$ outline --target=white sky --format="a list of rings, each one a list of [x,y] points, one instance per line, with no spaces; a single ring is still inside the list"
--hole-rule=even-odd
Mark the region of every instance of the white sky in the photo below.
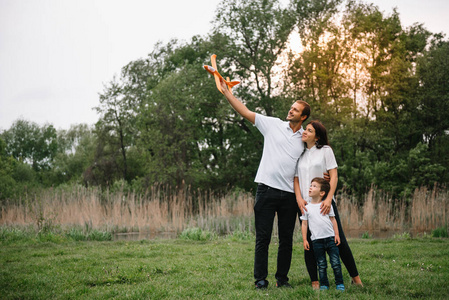
[[[148,55],[157,41],[168,42],[172,37],[188,41],[194,35],[206,35],[212,28],[211,22],[219,0],[39,0],[0,0],[0,131],[8,129],[16,119],[22,118],[40,124],[51,123],[58,129],[68,129],[71,124],[85,123],[93,124],[98,120],[98,116],[92,108],[98,105],[98,93],[103,92],[103,85],[112,80],[114,75],[120,73],[120,69],[131,61]],[[432,32],[440,32],[449,33],[449,23],[446,18],[449,13],[449,0],[369,0],[390,15],[393,7],[397,6],[403,26],[409,26],[415,22],[424,23],[426,28]]]

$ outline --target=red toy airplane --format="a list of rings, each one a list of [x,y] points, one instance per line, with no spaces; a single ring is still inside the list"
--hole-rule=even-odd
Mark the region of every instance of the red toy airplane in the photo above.
[[[204,67],[208,72],[214,76],[217,88],[223,95],[224,93],[221,88],[220,79],[221,78],[227,84],[228,88],[232,95],[232,87],[233,87],[241,82],[237,81],[230,81],[229,77],[228,76],[226,81],[222,76],[221,76],[217,70],[216,60],[216,56],[214,53],[211,57],[211,59],[212,67],[207,65],[204,65]]]

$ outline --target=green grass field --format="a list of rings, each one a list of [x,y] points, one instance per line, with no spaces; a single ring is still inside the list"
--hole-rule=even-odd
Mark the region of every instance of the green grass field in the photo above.
[[[364,239],[353,239],[349,241],[358,265],[364,288],[349,285],[350,277],[344,268],[345,284],[347,288],[345,292],[337,292],[333,283],[333,275],[329,266],[330,291],[318,292],[311,289],[303,258],[303,251],[301,241],[295,241],[292,266],[289,275],[293,289],[276,289],[274,276],[276,263],[277,244],[274,239],[270,248],[269,277],[270,285],[268,289],[260,291],[254,289],[253,280],[254,239],[246,236],[239,236],[218,238],[210,236],[211,240],[201,241],[188,239],[127,241],[76,241],[61,235],[23,236],[18,232],[3,231],[0,237],[0,299],[228,299],[296,299],[301,298],[320,299],[407,299],[411,298],[444,299],[449,298],[449,239],[425,237],[416,239],[398,238],[386,240]]]

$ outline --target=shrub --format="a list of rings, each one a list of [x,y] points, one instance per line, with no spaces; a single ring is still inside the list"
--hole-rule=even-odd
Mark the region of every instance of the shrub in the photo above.
[[[410,239],[411,237],[410,233],[409,232],[405,232],[401,234],[394,234],[392,238],[395,239]]]
[[[76,228],[72,228],[67,232],[65,233],[66,237],[75,241],[84,241],[86,240],[86,236],[83,232],[83,231]]]
[[[179,238],[185,240],[205,241],[212,240],[216,238],[216,234],[212,232],[208,231],[203,231],[202,229],[198,228],[187,228],[180,234]]]
[[[110,232],[104,231],[93,230],[89,232],[88,231],[86,238],[88,239],[86,240],[97,241],[111,241],[112,239],[112,235]]]
[[[26,240],[30,238],[31,234],[28,231],[13,227],[1,226],[0,229],[0,242],[14,242],[22,240]]]
[[[243,231],[237,230],[227,236],[228,239],[235,241],[242,241],[253,240],[255,236],[254,235],[253,233],[248,231]]]
[[[432,231],[432,237],[442,237],[447,238],[449,236],[448,233],[447,227],[439,227],[441,228],[437,228],[433,230]]]
[[[369,239],[370,237],[369,232],[367,231],[362,234],[362,239]]]

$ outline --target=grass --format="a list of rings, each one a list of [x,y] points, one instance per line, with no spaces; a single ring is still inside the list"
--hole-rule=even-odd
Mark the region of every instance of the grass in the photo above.
[[[293,299],[297,298],[322,299],[400,299],[415,298],[446,299],[449,294],[449,239],[428,237],[414,238],[403,236],[386,240],[368,239],[352,239],[350,242],[365,288],[351,286],[348,273],[344,268],[344,277],[347,290],[343,293],[335,291],[331,271],[329,275],[332,290],[325,292],[316,292],[311,289],[304,262],[301,241],[295,241],[292,266],[289,275],[293,289],[276,289],[274,278],[277,248],[276,239],[271,242],[269,262],[269,289],[262,291],[254,290],[253,283],[254,236],[240,232],[226,237],[218,237],[197,229],[186,232],[184,239],[127,241],[78,241],[63,234],[44,233],[40,237],[14,229],[3,229],[0,241],[0,299],[104,299],[108,298],[123,299]]]

